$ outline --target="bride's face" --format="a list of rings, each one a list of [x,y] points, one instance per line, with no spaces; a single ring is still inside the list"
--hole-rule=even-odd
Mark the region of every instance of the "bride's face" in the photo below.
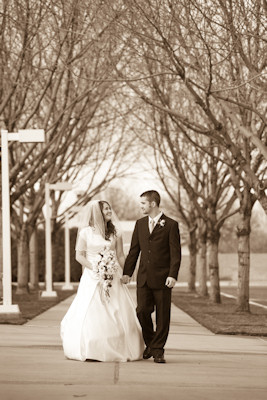
[[[110,221],[112,216],[112,211],[110,207],[107,203],[104,203],[103,206],[102,211],[104,218],[106,222]]]

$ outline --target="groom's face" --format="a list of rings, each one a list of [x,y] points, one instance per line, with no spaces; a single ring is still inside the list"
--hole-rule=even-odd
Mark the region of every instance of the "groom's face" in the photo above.
[[[150,213],[152,208],[151,202],[145,197],[141,197],[140,203],[141,209],[144,215],[146,215]]]

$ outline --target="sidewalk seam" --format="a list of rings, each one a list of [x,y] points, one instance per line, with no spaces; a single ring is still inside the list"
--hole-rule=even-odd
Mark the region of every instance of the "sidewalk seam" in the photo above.
[[[119,362],[115,362],[114,369],[114,384],[117,384],[119,380],[119,372],[120,364]]]

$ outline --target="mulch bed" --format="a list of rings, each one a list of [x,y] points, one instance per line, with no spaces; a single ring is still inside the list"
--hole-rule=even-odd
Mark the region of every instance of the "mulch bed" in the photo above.
[[[236,312],[236,301],[235,299],[222,296],[221,300],[222,300],[221,304],[215,304],[210,301],[208,297],[202,297],[195,293],[188,292],[186,288],[175,288],[173,291],[172,302],[179,308],[191,316],[191,317],[214,333],[219,334],[238,335],[267,336],[267,309],[251,305],[250,308],[250,313],[242,312]]]
[[[56,298],[40,298],[41,291],[30,291],[29,293],[21,295],[17,295],[14,288],[13,290],[12,297],[12,304],[18,304],[21,312],[19,316],[13,316],[10,314],[6,314],[0,315],[0,324],[14,324],[19,325],[23,324],[52,307],[64,300],[76,292],[76,290],[56,290],[58,297]]]

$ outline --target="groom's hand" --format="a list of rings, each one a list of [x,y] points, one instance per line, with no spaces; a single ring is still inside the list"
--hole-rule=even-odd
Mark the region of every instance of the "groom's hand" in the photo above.
[[[121,282],[124,284],[128,284],[129,283],[131,278],[129,278],[131,277],[127,275],[123,275],[121,279]]]
[[[174,278],[170,277],[169,276],[166,280],[165,285],[169,288],[173,288],[175,286],[176,280]]]

